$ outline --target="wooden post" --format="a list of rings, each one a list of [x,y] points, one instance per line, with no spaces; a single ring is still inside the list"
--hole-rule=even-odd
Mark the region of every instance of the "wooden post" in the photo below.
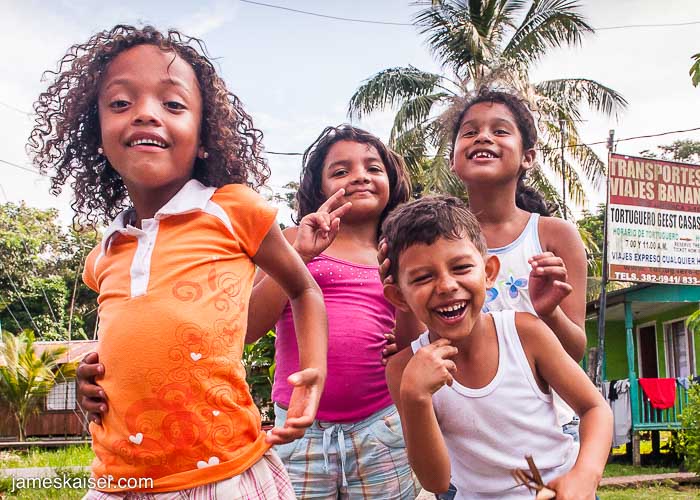
[[[624,304],[626,337],[626,348],[628,368],[628,376],[630,384],[630,390],[631,430],[632,434],[633,454],[633,464],[637,466],[641,464],[639,441],[639,436],[635,429],[639,423],[638,406],[638,398],[637,394],[638,390],[638,384],[635,372],[634,355],[633,324],[633,316],[631,304],[627,299]]]
[[[604,238],[602,251],[601,290],[599,298],[598,317],[598,354],[595,383],[596,387],[601,387],[606,377],[605,360],[605,319],[607,303],[607,292],[606,290],[608,278],[608,261],[607,257],[608,219],[609,193],[609,176],[606,170],[606,191],[605,214],[603,225]],[[612,152],[614,144],[614,130],[610,130],[608,141],[608,169],[610,164],[610,155]]]
[[[633,461],[633,465],[638,467],[641,466],[640,442],[640,437],[638,432],[633,431],[632,434]]]

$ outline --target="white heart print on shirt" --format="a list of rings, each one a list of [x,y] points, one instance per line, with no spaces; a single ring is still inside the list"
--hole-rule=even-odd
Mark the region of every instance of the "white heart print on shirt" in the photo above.
[[[218,465],[219,463],[219,458],[215,456],[211,456],[208,461],[205,461],[201,460],[197,462],[197,466],[199,469],[204,468],[211,466]]]
[[[139,445],[142,443],[143,439],[143,435],[140,431],[134,435],[130,435],[129,437],[129,441],[134,444]]]

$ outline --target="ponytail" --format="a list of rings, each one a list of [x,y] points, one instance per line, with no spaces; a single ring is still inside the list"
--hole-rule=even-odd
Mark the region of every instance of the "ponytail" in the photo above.
[[[551,216],[554,210],[550,203],[547,202],[539,191],[525,183],[526,177],[526,173],[524,170],[519,177],[516,189],[515,199],[517,207],[528,212],[535,213],[545,216]]]

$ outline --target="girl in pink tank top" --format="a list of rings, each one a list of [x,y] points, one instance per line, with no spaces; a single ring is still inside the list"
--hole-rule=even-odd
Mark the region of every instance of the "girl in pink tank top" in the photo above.
[[[407,335],[396,340],[400,347],[406,346],[423,328],[412,315],[400,314],[385,300],[377,266],[377,244],[382,221],[393,208],[410,198],[410,186],[403,160],[373,135],[349,125],[326,128],[304,154],[302,176],[297,194],[299,226],[286,229],[283,233],[299,254],[324,293],[329,325],[328,374],[315,422],[301,440],[275,447],[289,473],[299,498],[359,498],[410,499],[417,495],[418,487],[407,460],[400,421],[386,384],[382,354],[395,326]],[[283,427],[292,389],[286,378],[296,371],[303,345],[298,345],[291,314],[292,310],[279,286],[259,272],[251,299],[247,343],[255,340],[276,326],[276,369],[272,395],[275,403],[276,425]]]

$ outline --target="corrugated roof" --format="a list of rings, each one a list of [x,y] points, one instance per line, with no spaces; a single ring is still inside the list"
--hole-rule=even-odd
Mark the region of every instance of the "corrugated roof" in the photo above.
[[[58,347],[64,347],[68,350],[63,354],[59,360],[59,364],[64,364],[70,362],[80,362],[87,354],[96,350],[97,346],[97,340],[80,340],[78,341],[35,341],[33,345],[37,355],[41,355],[46,350]],[[0,365],[4,364],[2,358],[0,358]]]

